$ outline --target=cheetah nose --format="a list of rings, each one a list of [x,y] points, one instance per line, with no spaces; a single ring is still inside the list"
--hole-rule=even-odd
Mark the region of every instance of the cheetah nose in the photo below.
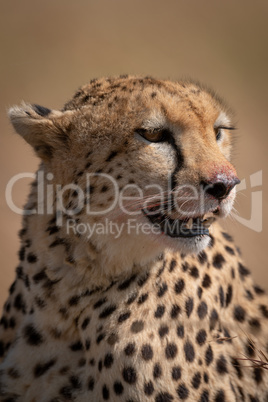
[[[226,198],[234,187],[241,182],[240,181],[237,177],[236,177],[234,177],[230,179],[224,179],[218,180],[214,182],[201,181],[201,186],[203,189],[203,191],[212,196],[218,200],[222,200]]]

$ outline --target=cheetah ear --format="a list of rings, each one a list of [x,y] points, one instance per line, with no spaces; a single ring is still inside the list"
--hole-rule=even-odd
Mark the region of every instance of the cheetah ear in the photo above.
[[[44,160],[50,160],[53,156],[54,149],[63,149],[64,147],[68,148],[69,137],[67,131],[71,121],[71,116],[68,115],[68,112],[63,112],[52,110],[38,105],[23,103],[19,106],[15,106],[10,109],[8,113],[12,124],[18,134],[19,134],[33,147],[38,156]]]

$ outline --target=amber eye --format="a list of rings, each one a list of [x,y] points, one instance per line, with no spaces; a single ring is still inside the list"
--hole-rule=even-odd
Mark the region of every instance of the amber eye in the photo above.
[[[160,142],[165,140],[166,138],[166,130],[154,130],[150,131],[145,129],[138,129],[137,128],[136,133],[140,135],[148,141],[151,142]]]

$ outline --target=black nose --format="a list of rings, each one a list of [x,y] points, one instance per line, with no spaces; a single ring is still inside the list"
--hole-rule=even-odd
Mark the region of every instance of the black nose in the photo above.
[[[201,181],[201,186],[206,193],[210,195],[219,200],[225,199],[229,194],[230,192],[235,186],[236,185],[240,183],[239,179],[235,177],[229,180],[221,180],[214,182],[209,182]]]

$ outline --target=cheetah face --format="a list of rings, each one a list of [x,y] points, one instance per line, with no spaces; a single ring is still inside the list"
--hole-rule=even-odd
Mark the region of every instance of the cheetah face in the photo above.
[[[67,185],[72,182],[79,186],[86,195],[78,217],[80,223],[85,225],[102,223],[106,220],[115,224],[124,226],[119,236],[115,237],[110,233],[93,233],[90,240],[101,247],[119,253],[122,247],[137,255],[143,250],[153,250],[151,255],[166,247],[189,253],[198,253],[209,244],[212,224],[217,217],[226,217],[231,210],[235,196],[235,186],[239,182],[234,168],[229,161],[233,126],[228,110],[222,101],[211,92],[194,83],[161,81],[150,78],[123,77],[95,81],[81,88],[62,111],[54,111],[35,105],[25,105],[11,109],[10,118],[17,131],[31,144],[42,159],[44,172],[53,172],[54,184]],[[126,228],[130,218],[133,225],[145,225],[150,230],[129,233]],[[71,196],[65,201],[72,205],[76,203]],[[118,195],[124,193],[123,201]],[[90,213],[86,208],[90,203]],[[87,181],[88,174],[91,181]]]

